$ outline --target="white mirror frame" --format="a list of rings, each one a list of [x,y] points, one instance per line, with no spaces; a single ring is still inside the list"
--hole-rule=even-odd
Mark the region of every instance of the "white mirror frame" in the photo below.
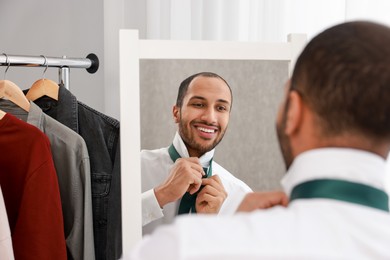
[[[206,41],[182,41],[160,40],[139,40],[138,30],[120,30],[120,85],[121,159],[122,218],[122,232],[123,256],[129,255],[134,246],[142,237],[141,184],[140,151],[140,82],[139,78],[140,60],[145,59],[171,59],[224,60],[251,60],[288,61],[290,75],[297,58],[306,43],[306,34],[292,34],[288,36],[288,41],[283,43],[236,42]]]

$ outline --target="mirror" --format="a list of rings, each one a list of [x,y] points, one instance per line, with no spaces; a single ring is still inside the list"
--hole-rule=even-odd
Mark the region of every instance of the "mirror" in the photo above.
[[[170,146],[177,128],[172,117],[172,106],[176,103],[177,92],[181,81],[192,74],[203,71],[215,72],[227,80],[233,92],[233,104],[228,129],[221,143],[216,147],[215,160],[234,175],[243,181],[255,191],[280,189],[280,179],[284,176],[285,169],[282,157],[280,153],[275,130],[275,122],[278,106],[284,95],[284,84],[288,76],[288,61],[237,60],[165,60],[140,60],[140,95],[141,117],[141,149],[155,149]]]

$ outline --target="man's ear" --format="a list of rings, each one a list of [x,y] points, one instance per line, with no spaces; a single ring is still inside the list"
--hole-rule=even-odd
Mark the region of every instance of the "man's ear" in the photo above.
[[[289,95],[289,105],[288,109],[287,114],[285,129],[285,134],[290,135],[299,130],[301,126],[303,114],[303,103],[301,96],[295,91],[290,91],[288,95]]]
[[[180,121],[180,111],[179,107],[178,107],[175,105],[174,105],[172,110],[173,114],[174,121],[175,123],[179,123]]]

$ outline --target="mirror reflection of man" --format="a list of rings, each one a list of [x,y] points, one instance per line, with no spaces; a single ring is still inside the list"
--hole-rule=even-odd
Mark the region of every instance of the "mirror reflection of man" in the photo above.
[[[213,160],[215,148],[222,139],[227,129],[232,105],[232,93],[229,85],[223,78],[216,74],[208,72],[204,72],[190,76],[180,84],[176,103],[173,107],[173,117],[178,126],[178,130],[171,146],[155,150],[142,150],[141,155],[142,191],[143,233],[149,233],[157,226],[163,223],[170,223],[177,214],[200,213],[223,214],[234,214],[244,195],[252,190],[245,183],[238,179]]]

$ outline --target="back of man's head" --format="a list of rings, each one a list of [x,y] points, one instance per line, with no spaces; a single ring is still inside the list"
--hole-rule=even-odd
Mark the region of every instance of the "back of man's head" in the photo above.
[[[363,135],[376,140],[390,140],[390,28],[376,23],[359,21],[345,23],[329,28],[311,40],[297,60],[291,81],[291,88],[298,92],[317,117],[321,135],[330,137],[340,135],[352,134]]]

